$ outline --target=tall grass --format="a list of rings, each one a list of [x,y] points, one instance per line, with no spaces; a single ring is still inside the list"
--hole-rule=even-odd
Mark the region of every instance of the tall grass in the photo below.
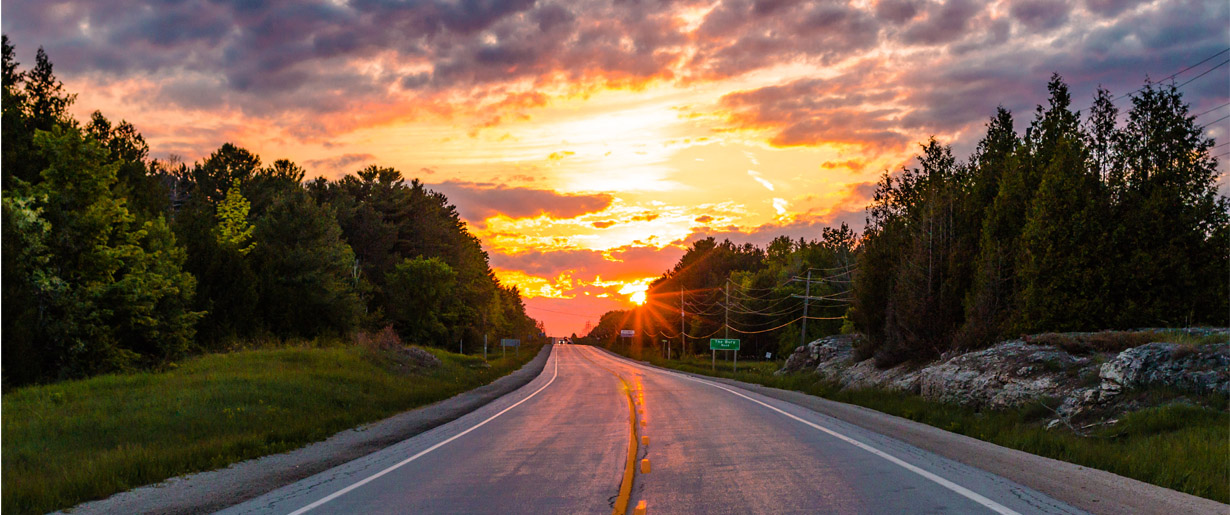
[[[1065,429],[1045,429],[1044,424],[1054,413],[1040,403],[1007,410],[980,410],[926,400],[917,395],[881,390],[845,390],[810,373],[800,373],[778,376],[773,374],[781,365],[777,362],[739,362],[739,373],[733,373],[729,362],[718,361],[716,372],[712,371],[710,359],[693,356],[669,361],[657,356],[637,356],[663,367],[790,390],[866,407],[1015,449],[1106,471],[1225,503],[1230,502],[1230,413],[1223,409],[1177,404],[1148,408],[1128,414],[1115,423],[1083,437]],[[1213,398],[1206,404],[1225,408],[1226,398]]]
[[[200,356],[169,371],[110,375],[14,390],[3,395],[2,416],[3,513],[44,513],[186,473],[219,468],[238,461],[297,448],[351,427],[378,420],[402,411],[435,402],[489,382],[520,367],[535,355],[538,347],[523,348],[519,356],[492,359],[488,368],[481,358],[428,349],[443,363],[437,368],[407,374],[390,367],[368,349],[353,347],[264,349]]]

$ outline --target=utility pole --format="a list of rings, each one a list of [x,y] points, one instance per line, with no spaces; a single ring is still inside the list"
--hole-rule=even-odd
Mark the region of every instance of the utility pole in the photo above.
[[[724,335],[727,340],[729,336],[729,286],[730,282],[728,277],[725,286],[725,317],[724,322],[725,333]],[[712,363],[711,367],[714,372],[716,372],[716,349],[711,348],[712,356]]]
[[[730,282],[728,278],[726,286],[726,324],[726,339],[729,341],[729,293]],[[732,352],[734,357],[732,370],[737,373],[737,359],[738,349],[734,349]]]
[[[687,347],[686,342],[685,316],[684,297],[684,288],[681,281],[679,286],[680,304],[680,317],[681,315],[680,323],[681,351],[681,357]]]
[[[806,287],[805,288],[804,305],[801,334],[800,339],[800,346],[805,345],[806,343],[806,332],[809,302],[810,298],[810,287],[812,270],[808,270]]]

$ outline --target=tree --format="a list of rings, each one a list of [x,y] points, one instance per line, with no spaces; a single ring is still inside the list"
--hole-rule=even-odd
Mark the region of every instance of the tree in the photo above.
[[[259,284],[259,304],[256,310],[267,329],[278,335],[310,336],[348,331],[358,324],[362,309],[350,278],[355,255],[344,241],[332,210],[318,204],[301,188],[287,189],[275,198],[267,211],[257,220],[255,234],[257,246],[250,256]]]
[[[20,263],[6,262],[5,281],[16,283],[13,289],[6,288],[6,311],[14,302],[27,307],[5,317],[6,381],[23,382],[69,377],[159,363],[177,357],[187,350],[198,314],[189,309],[196,281],[181,269],[184,256],[165,222],[160,218],[139,224],[112,192],[120,162],[112,160],[109,152],[74,128],[57,127],[35,134],[34,145],[48,165],[35,185],[18,184],[17,191],[5,191],[6,228],[15,232],[8,241],[25,244]],[[29,354],[10,354],[12,350]]]
[[[1230,301],[1223,278],[1230,274],[1226,251],[1230,246],[1225,238],[1230,210],[1225,197],[1219,197],[1216,190],[1217,161],[1209,155],[1215,144],[1195,122],[1176,87],[1148,84],[1133,99],[1127,122],[1115,139],[1116,160],[1121,168],[1114,181],[1114,216],[1120,222],[1113,234],[1115,260],[1118,264],[1111,289],[1118,300],[1116,326],[1137,326],[1143,322],[1160,325],[1223,322]]]
[[[241,192],[241,182],[237,180],[231,186],[222,200],[217,207],[217,224],[215,233],[219,246],[234,248],[241,256],[246,255],[256,246],[256,242],[250,241],[254,230],[248,220],[250,204]]]
[[[1107,197],[1095,171],[1090,169],[1085,151],[1079,141],[1059,140],[1051,152],[1052,160],[1044,172],[1041,185],[1022,234],[1021,245],[1023,254],[1019,258],[1020,309],[1015,315],[1014,327],[1020,332],[1096,330],[1105,327],[1109,302],[1104,296],[1108,279],[1105,274],[1107,250],[1104,245],[1108,212]]]
[[[457,275],[444,261],[437,257],[427,258],[417,257],[403,260],[388,276],[388,298],[387,313],[395,328],[409,341],[420,344],[446,345],[450,337],[447,323],[456,316],[455,308],[456,298],[452,295],[456,288]]]

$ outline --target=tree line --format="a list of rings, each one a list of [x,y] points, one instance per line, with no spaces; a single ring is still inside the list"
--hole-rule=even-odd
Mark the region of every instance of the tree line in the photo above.
[[[856,349],[860,358],[874,358],[879,366],[931,359],[948,350],[985,347],[1004,338],[1039,332],[1226,324],[1230,304],[1230,200],[1217,194],[1215,143],[1196,121],[1176,86],[1150,83],[1130,95],[1131,106],[1122,114],[1110,92],[1100,87],[1086,116],[1073,109],[1067,84],[1056,74],[1049,80],[1047,104],[1038,106],[1024,134],[1018,133],[1012,113],[999,107],[972,155],[962,162],[933,138],[922,145],[916,166],[880,176],[861,236],[832,238],[829,227],[810,255],[806,240],[795,244],[779,238],[765,249],[701,240],[650,291],[717,288],[726,281],[769,288],[771,292],[798,291],[797,283],[785,283],[786,275],[798,275],[803,265],[774,265],[773,254],[790,256],[783,263],[806,262],[808,267],[833,268],[849,253],[853,256],[852,283],[842,322],[808,325],[826,333],[857,331],[863,335]],[[796,323],[775,333],[784,351],[799,335]],[[696,335],[721,323],[720,316],[691,319]],[[610,323],[632,325],[637,316],[630,314]],[[667,314],[642,317],[654,325]],[[652,304],[646,310],[671,311]],[[755,319],[771,326],[772,318]]]
[[[241,341],[340,335],[392,325],[404,339],[418,344],[452,346],[460,339],[538,334],[537,322],[527,316],[518,289],[500,284],[489,267],[488,256],[445,197],[393,169],[374,166],[332,181],[321,178],[305,182],[306,171],[285,158],[265,165],[257,154],[228,143],[197,163],[151,159],[145,138],[128,122],[113,123],[97,111],[83,124],[67,112],[75,99],[54,75],[52,64],[40,47],[32,70],[20,70],[12,43],[3,37],[3,351],[5,387],[119,371],[156,367],[195,352],[225,351]]]

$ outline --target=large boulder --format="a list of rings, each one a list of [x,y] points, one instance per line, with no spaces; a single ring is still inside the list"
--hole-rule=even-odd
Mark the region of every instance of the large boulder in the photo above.
[[[1131,389],[1147,387],[1161,387],[1194,394],[1213,394],[1230,395],[1230,343],[1198,345],[1154,342],[1125,350],[1100,367],[1100,392],[1102,398],[1112,397]]]
[[[819,339],[799,347],[790,355],[782,368],[774,374],[780,375],[802,371],[812,371],[828,376],[825,372],[831,372],[849,365],[852,359],[853,351],[854,335],[836,335]]]
[[[919,374],[919,392],[927,399],[970,406],[1003,409],[1046,398],[1065,398],[1079,383],[1080,375],[1093,364],[1089,358],[1077,357],[1055,347],[1029,344],[1019,340],[1013,340],[979,351],[958,355],[940,363],[926,367]]]

